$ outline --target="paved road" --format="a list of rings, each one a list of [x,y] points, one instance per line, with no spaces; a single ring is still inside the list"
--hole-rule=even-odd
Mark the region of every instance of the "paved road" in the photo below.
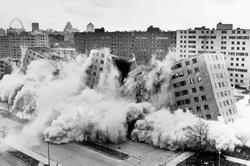
[[[75,144],[64,144],[62,145],[50,145],[50,147],[51,159],[62,164],[64,166],[101,166],[128,166],[129,164],[124,160],[118,160],[106,155],[95,151],[86,147],[83,147],[79,145]],[[3,128],[7,131],[9,132],[20,129],[21,124],[6,118],[0,117],[0,130]],[[47,156],[47,144],[43,142],[41,145],[35,147],[29,148],[31,150],[43,156]],[[3,158],[5,158],[4,155]]]
[[[26,166],[24,163],[16,159],[5,153],[0,153],[0,165],[3,166]]]

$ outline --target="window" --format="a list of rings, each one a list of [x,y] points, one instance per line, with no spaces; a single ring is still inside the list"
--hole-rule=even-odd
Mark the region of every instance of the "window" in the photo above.
[[[193,63],[197,63],[197,59],[195,58],[193,59],[192,60]]]
[[[200,86],[199,89],[200,91],[204,91],[204,87],[202,86]]]
[[[211,120],[211,115],[209,114],[207,114],[206,117],[208,120]]]
[[[204,105],[204,109],[207,110],[209,110],[209,106],[208,105]]]
[[[192,88],[192,92],[195,93],[197,92],[196,88]]]
[[[197,82],[201,82],[202,80],[201,76],[198,76],[197,78]]]
[[[194,97],[194,101],[197,102],[199,102],[199,98],[198,97]]]
[[[201,95],[202,101],[206,101],[206,96],[204,94],[202,97]]]
[[[187,66],[191,64],[189,63],[191,62],[187,61],[185,62]]]
[[[199,67],[198,67],[194,68],[194,69],[196,73],[199,72]]]
[[[192,74],[192,70],[190,69],[187,70],[188,75],[191,75]]]
[[[200,112],[201,111],[201,107],[199,106],[196,107],[197,112]]]
[[[194,84],[195,80],[194,82],[194,79],[191,78],[190,80],[190,84]]]

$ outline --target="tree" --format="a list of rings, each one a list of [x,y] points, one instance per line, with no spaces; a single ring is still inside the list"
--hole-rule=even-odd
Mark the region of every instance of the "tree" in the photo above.
[[[186,127],[185,130],[187,138],[188,139],[187,144],[188,148],[195,151],[196,152],[200,152],[213,151],[214,149],[209,140],[208,141],[208,136],[209,128],[207,124],[199,118],[198,121],[198,122],[191,126]]]

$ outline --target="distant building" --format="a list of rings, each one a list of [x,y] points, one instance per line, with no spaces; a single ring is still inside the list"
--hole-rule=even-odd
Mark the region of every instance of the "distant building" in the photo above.
[[[48,47],[49,45],[48,35],[44,32],[35,33],[31,32],[23,32],[19,33],[15,32],[10,32],[12,33],[9,33],[5,36],[0,36],[0,56],[1,58],[6,57],[11,58],[13,61],[18,62],[20,61],[21,55],[21,47]]]
[[[32,32],[37,31],[35,30],[39,30],[39,23],[32,23]]]
[[[58,32],[47,32],[49,40],[49,47],[54,47],[54,45],[57,45],[61,43],[64,43],[64,33]]]
[[[188,108],[192,113],[197,115],[202,118],[210,120],[217,120],[221,115],[225,122],[233,122],[238,116],[238,114],[235,106],[235,102],[232,89],[230,85],[229,77],[227,69],[225,60],[225,56],[221,54],[202,54],[202,55],[190,57],[179,61],[174,64],[172,68],[172,78],[170,84],[171,85],[174,98],[174,106],[177,110],[177,108],[186,109]]]
[[[101,48],[105,47],[110,48],[111,53],[118,56],[120,58],[127,60],[131,59],[134,55],[138,65],[143,64],[148,64],[151,58],[152,54],[155,54],[158,59],[163,59],[167,54],[170,48],[175,47],[176,39],[176,32],[172,31],[165,32],[160,30],[159,28],[149,27],[149,29],[143,32],[139,31],[125,32],[127,31],[121,32],[105,32],[105,29],[95,29],[95,33],[89,32],[75,33],[74,38],[75,46],[77,50],[82,53],[89,54],[91,49]]]
[[[237,88],[246,89],[250,89],[250,30],[246,29],[239,29],[241,28],[233,29],[233,24],[225,24],[219,23],[217,25],[217,29],[210,29],[203,27],[193,29],[183,30],[177,30],[177,37],[176,52],[179,59],[183,59],[205,53],[209,53],[224,54],[226,59],[227,65],[227,69],[229,73],[230,81],[231,86]]]
[[[29,48],[28,48],[25,54],[22,62],[21,71],[26,72],[27,67],[30,63],[31,61],[39,59],[45,59],[53,61],[67,60],[70,58],[75,56],[75,49],[73,48],[57,48],[39,47],[31,47]]]
[[[76,49],[74,48],[67,48],[57,47],[59,48],[53,47],[55,48],[51,48],[51,52],[52,51],[55,53],[61,58],[65,60],[69,58],[71,58],[75,56],[76,54]]]
[[[96,28],[95,27],[94,32],[99,33],[104,33],[105,32],[105,28],[103,27],[101,28]]]
[[[92,60],[92,64],[91,64],[86,72],[87,74],[86,84],[91,88],[93,88],[97,86],[99,81],[100,73],[104,70],[105,66],[112,65],[112,56],[107,56],[110,54],[106,52],[101,52],[96,50],[92,50],[91,55]]]
[[[71,32],[71,31],[73,28],[70,22],[66,22],[68,23],[66,24],[64,30],[62,31],[67,32]]]
[[[94,24],[90,23],[86,26],[86,32],[94,32],[95,30]]]
[[[67,22],[67,23],[63,31],[64,32],[72,33],[77,32],[80,30],[73,28],[73,27],[70,22]]]
[[[9,64],[9,61],[7,59],[3,58],[1,59],[0,60],[0,79],[2,79],[2,77],[6,74],[10,74],[12,71],[12,67],[10,62]]]
[[[5,30],[1,28],[0,29],[0,36],[5,36],[6,34]]]

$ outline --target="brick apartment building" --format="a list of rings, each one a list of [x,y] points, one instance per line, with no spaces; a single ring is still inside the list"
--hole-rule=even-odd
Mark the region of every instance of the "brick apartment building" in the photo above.
[[[162,59],[166,56],[168,52],[171,47],[175,47],[176,39],[176,32],[172,31],[165,32],[160,30],[159,28],[155,28],[151,26],[145,31],[119,32],[120,31],[114,32],[105,32],[104,28],[99,29],[95,29],[95,32],[87,32],[75,33],[74,39],[76,50],[82,53],[90,54],[89,53],[91,49],[101,48],[105,47],[110,48],[112,54],[116,55],[121,58],[127,60],[132,59],[133,56],[135,56],[137,64],[148,64],[151,58],[151,54],[155,54],[157,58]]]

